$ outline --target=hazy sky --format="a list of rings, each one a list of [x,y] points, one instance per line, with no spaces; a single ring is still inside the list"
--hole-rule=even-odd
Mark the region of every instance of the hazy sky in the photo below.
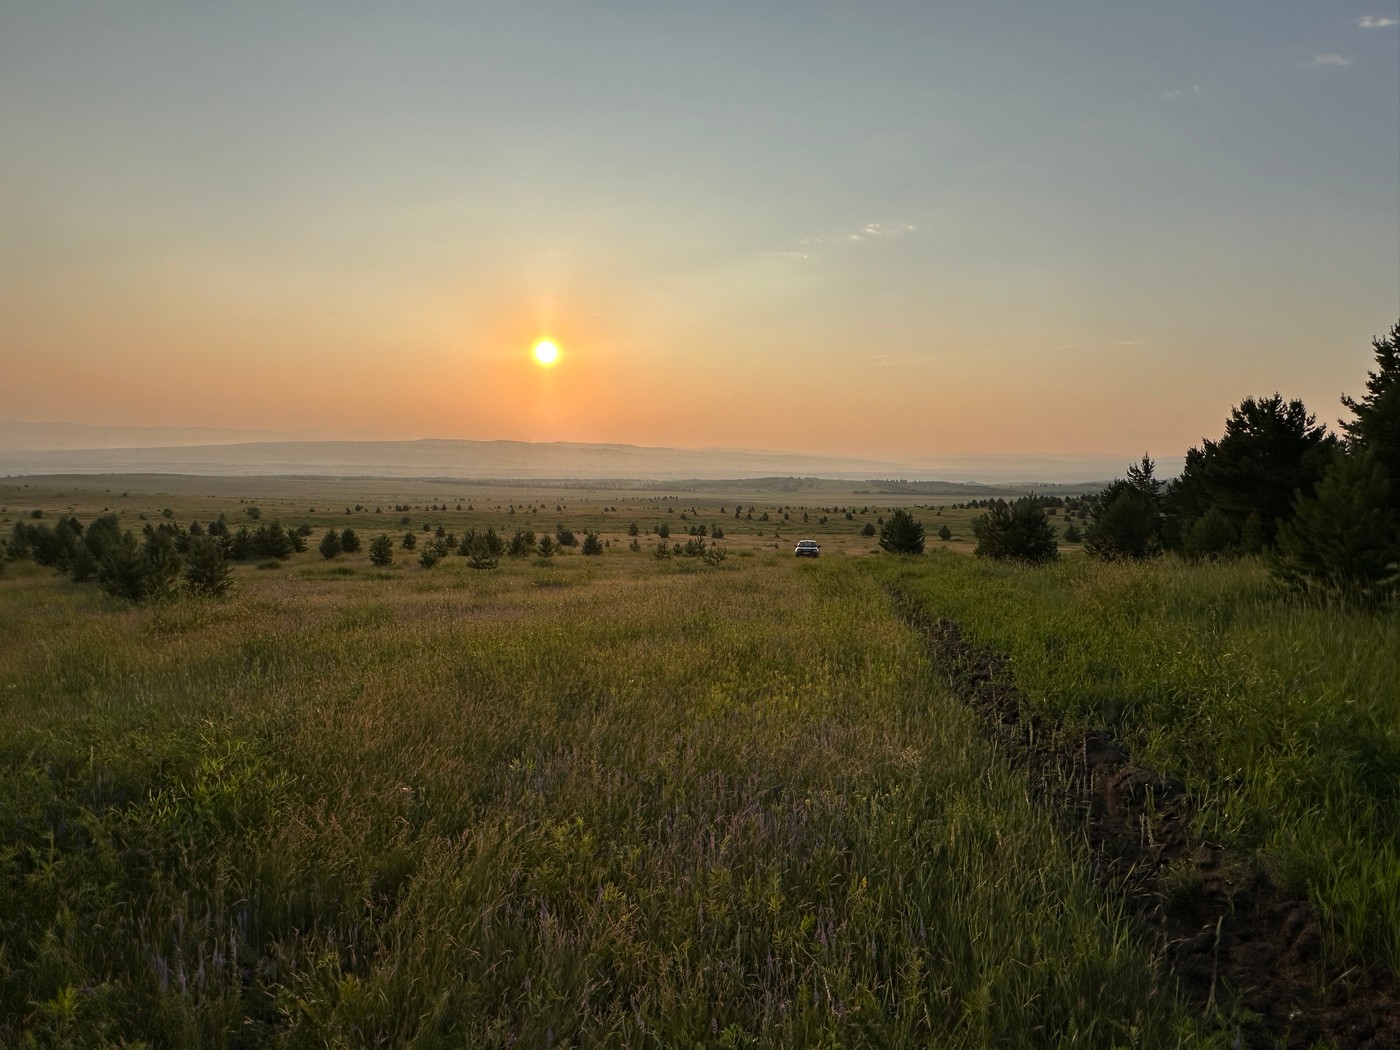
[[[1372,339],[1400,318],[1400,4],[1395,0],[1237,0],[854,3],[353,3],[0,0],[0,419],[328,430],[374,437],[522,438],[913,455],[1028,451],[1172,456],[1221,430],[1230,406],[1251,393],[1298,396],[1327,421],[1344,414],[1337,397],[1362,392]],[[542,334],[559,341],[561,362],[543,370],[527,354]]]

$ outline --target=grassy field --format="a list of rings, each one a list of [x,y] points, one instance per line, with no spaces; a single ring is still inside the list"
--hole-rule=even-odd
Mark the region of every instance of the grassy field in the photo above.
[[[1098,566],[1074,556],[1045,571],[994,567],[946,552],[915,560],[876,557],[859,528],[899,501],[860,493],[716,493],[367,487],[240,480],[166,493],[62,482],[0,487],[0,519],[120,509],[124,522],[249,517],[314,525],[310,551],[278,563],[240,565],[231,597],[129,608],[26,562],[7,566],[0,592],[0,1042],[42,1045],[265,1046],[1130,1046],[1229,1045],[1229,1028],[1180,1005],[1161,953],[1094,879],[1083,836],[1043,809],[935,673],[921,640],[893,612],[887,591],[901,588],[1007,654],[1031,701],[1069,722],[1113,726],[1143,759],[1186,776],[1206,800],[1199,833],[1246,849],[1313,895],[1329,922],[1330,951],[1396,961],[1397,619],[1352,618],[1280,603],[1258,567]],[[479,573],[455,556],[426,571],[405,551],[379,570],[362,554],[325,561],[314,548],[323,527],[352,525],[364,539],[428,527],[554,528],[599,529],[611,544],[601,558],[510,559]],[[659,523],[683,540],[687,527],[722,525],[729,556],[718,565],[650,555]],[[968,538],[971,514],[942,506],[918,512]],[[797,563],[791,543],[807,536],[823,542],[823,559]],[[638,522],[644,549],[628,550],[627,522]]]
[[[1400,619],[1284,600],[1257,561],[1192,565],[1176,560],[1106,565],[1075,557],[1043,570],[995,565],[972,559],[942,558],[931,564],[895,569],[900,582],[995,649],[1010,654],[1020,683],[1040,712],[1084,726],[1109,726],[1141,762],[1183,776],[1199,802],[1197,838],[1247,849],[1288,888],[1309,895],[1324,917],[1335,954],[1379,957],[1393,973],[1400,967]]]

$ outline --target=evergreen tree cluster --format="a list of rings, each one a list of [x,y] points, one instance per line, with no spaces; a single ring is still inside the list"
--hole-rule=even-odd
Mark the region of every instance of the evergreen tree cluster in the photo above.
[[[62,517],[52,526],[22,522],[15,523],[8,545],[11,557],[26,557],[71,577],[76,582],[96,582],[107,594],[133,602],[168,596],[183,588],[191,594],[222,595],[230,588],[232,536],[214,533],[195,522],[187,528],[170,521],[147,525],[138,533],[122,529],[116,515],[104,514],[85,527],[76,517]]]
[[[1400,325],[1399,321],[1386,336],[1372,340],[1378,368],[1369,373],[1364,396],[1340,399],[1356,418],[1341,422],[1344,438],[1330,434],[1300,400],[1286,400],[1279,394],[1247,398],[1231,410],[1222,437],[1188,449],[1182,477],[1165,486],[1153,476],[1154,463],[1146,456],[1095,498],[1084,534],[1085,551],[1104,560],[1148,558],[1168,549],[1194,561],[1262,554],[1275,576],[1294,590],[1359,604],[1382,604],[1393,597],[1400,583]]]

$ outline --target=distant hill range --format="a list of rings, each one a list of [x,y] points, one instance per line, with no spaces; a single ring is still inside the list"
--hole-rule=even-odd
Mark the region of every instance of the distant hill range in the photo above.
[[[870,482],[872,491],[921,493],[962,491],[973,492],[981,483],[1004,487],[1020,482],[1089,485],[1123,473],[1127,463],[1096,457],[974,456],[894,462],[884,460],[730,448],[695,449],[590,443],[450,440],[369,441],[351,440],[272,440],[252,432],[160,428],[114,428],[0,421],[0,475],[105,474],[186,474],[220,476],[276,476],[446,478],[469,480],[693,480],[763,480],[772,486],[778,479],[823,478]]]

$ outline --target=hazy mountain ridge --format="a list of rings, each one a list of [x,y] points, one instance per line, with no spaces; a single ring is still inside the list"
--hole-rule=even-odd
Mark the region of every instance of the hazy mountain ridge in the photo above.
[[[217,444],[237,444],[262,441],[353,440],[351,436],[340,432],[279,429],[262,430],[239,428],[168,426],[124,426],[87,424],[62,421],[37,422],[0,419],[0,451],[40,451],[180,447]]]
[[[63,424],[20,424],[0,422],[0,473],[16,475],[134,473],[227,476],[353,476],[480,479],[716,480],[785,477],[822,477],[840,480],[897,479],[879,484],[919,486],[934,482],[1011,484],[1016,482],[1089,483],[1121,474],[1127,464],[1102,457],[986,455],[897,461],[738,448],[679,448],[606,443],[491,441],[428,438],[400,441],[294,440],[190,441],[195,434],[230,433],[179,428],[112,428],[75,426],[62,435],[64,443],[36,446],[35,441],[54,437]],[[186,435],[186,443],[75,447],[71,442],[110,440],[129,435],[150,437],[152,431]]]

